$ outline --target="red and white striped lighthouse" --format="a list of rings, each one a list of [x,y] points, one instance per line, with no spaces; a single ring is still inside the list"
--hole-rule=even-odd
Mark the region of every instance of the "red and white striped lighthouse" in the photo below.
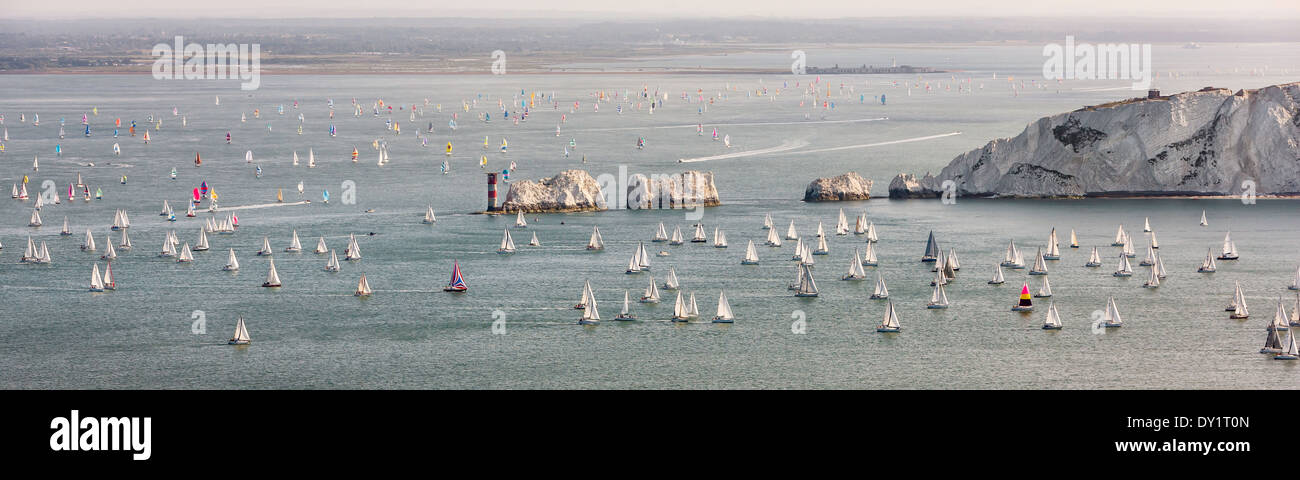
[[[497,202],[497,173],[495,172],[486,173],[487,177],[487,188],[488,206],[486,211],[490,212],[499,210]]]

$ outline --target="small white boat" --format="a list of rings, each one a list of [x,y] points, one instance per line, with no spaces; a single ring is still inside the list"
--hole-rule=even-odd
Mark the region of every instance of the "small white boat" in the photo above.
[[[358,285],[354,293],[354,296],[359,297],[367,297],[371,296],[373,292],[368,282],[368,280],[365,274],[362,274],[359,281]]]
[[[986,283],[993,285],[1000,285],[1005,283],[1005,281],[1002,270],[1001,265],[995,265],[995,271],[993,276],[991,280]]]
[[[652,275],[649,280],[649,283],[644,293],[639,300],[640,303],[659,303],[660,299],[658,288]]]
[[[755,245],[752,240],[749,240],[746,249],[745,255],[741,262],[742,265],[759,265],[759,260],[756,250]]]
[[[1048,275],[1047,267],[1045,261],[1044,255],[1040,246],[1036,254],[1036,259],[1034,265],[1029,271],[1029,275]]]
[[[881,273],[877,272],[877,282],[876,282],[872,293],[869,298],[872,299],[888,299],[889,294],[886,283]]]
[[[339,272],[341,269],[341,265],[338,259],[336,251],[332,250],[330,252],[330,258],[327,262],[327,264],[324,268],[325,271],[335,273]]]
[[[292,236],[290,245],[286,247],[285,252],[294,253],[299,253],[302,249],[299,238],[297,234],[296,229],[292,231]]]
[[[853,259],[846,275],[842,277],[842,280],[851,281],[859,281],[864,280],[867,278],[864,271],[858,250],[855,248]]]
[[[1112,275],[1116,277],[1128,277],[1132,276],[1133,272],[1127,256],[1122,253],[1119,256],[1119,267]]]
[[[223,267],[223,271],[239,271],[239,264],[232,247],[229,251],[229,256],[227,264]]]
[[[1239,256],[1235,244],[1231,239],[1229,231],[1225,236],[1223,243],[1222,251],[1221,255],[1216,259],[1220,260],[1238,260]]]
[[[590,239],[586,247],[587,250],[604,250],[604,243],[599,231],[599,227],[593,227],[593,231],[591,235]]]
[[[819,294],[815,281],[812,275],[812,269],[810,264],[800,264],[800,278],[795,295],[797,297],[817,297]]]
[[[1049,306],[1042,329],[1047,330],[1060,330],[1063,326],[1059,314],[1053,302],[1048,305]]]
[[[935,284],[932,295],[927,305],[927,309],[947,309],[949,305],[943,283]]]
[[[614,320],[619,321],[631,321],[636,319],[635,315],[630,313],[630,293],[625,289],[625,296],[621,312],[616,316]]]
[[[314,254],[324,254],[329,252],[326,242],[323,236],[320,236],[317,244],[314,250]]]
[[[281,282],[274,264],[274,259],[270,259],[269,264],[270,262],[268,274],[265,282],[260,286],[270,288],[282,286]]]
[[[1122,327],[1123,322],[1113,297],[1110,297],[1100,323],[1101,326],[1105,328],[1117,328]]]
[[[719,297],[716,314],[712,321],[714,323],[734,323],[734,316],[724,292],[720,292]]]
[[[1158,288],[1160,285],[1160,280],[1158,274],[1158,269],[1152,264],[1149,272],[1149,276],[1146,282],[1142,285],[1144,289],[1145,288]]]
[[[93,268],[89,291],[94,292],[102,292],[105,290],[103,282],[98,267],[98,263],[95,263]]]
[[[1043,283],[1039,290],[1033,294],[1033,298],[1049,298],[1053,296],[1053,293],[1051,288],[1049,278],[1043,278]]]
[[[901,326],[895,309],[891,301],[889,301],[886,307],[884,317],[880,325],[877,326],[876,331],[882,333],[896,333],[901,331]]]
[[[233,337],[227,341],[229,345],[247,345],[251,343],[251,339],[247,330],[245,321],[241,315],[238,319],[237,325]]]
[[[1249,314],[1243,291],[1240,286],[1239,282],[1235,282],[1235,287],[1233,299],[1231,304],[1227,310],[1232,312],[1229,316],[1230,319],[1247,319]]]
[[[524,216],[523,215],[522,211],[518,211],[514,226],[516,228],[526,228],[528,225]]]
[[[862,263],[863,267],[877,267],[879,263],[873,242],[867,242],[865,251],[863,256]]]
[[[256,255],[261,256],[270,256],[273,254],[269,242],[269,237],[264,236],[264,240],[262,248],[256,252]]]
[[[1300,348],[1297,347],[1296,332],[1292,329],[1288,329],[1287,334],[1287,338],[1283,343],[1284,346],[1281,352],[1271,357],[1275,360],[1295,360],[1300,359]]]
[[[1212,249],[1208,249],[1206,257],[1202,264],[1198,269],[1198,273],[1212,273],[1216,271],[1217,267],[1212,251]]]
[[[425,213],[423,218],[422,223],[427,224],[432,224],[436,223],[436,217],[433,210],[431,206],[428,206]]]
[[[496,253],[503,254],[510,254],[516,252],[516,247],[509,229],[505,229],[504,234],[499,247]]]

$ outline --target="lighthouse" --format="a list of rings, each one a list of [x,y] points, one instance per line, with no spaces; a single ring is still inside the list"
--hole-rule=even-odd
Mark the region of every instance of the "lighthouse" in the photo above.
[[[488,212],[498,211],[499,209],[497,202],[497,172],[491,172],[486,174],[487,176],[487,192],[488,206],[486,210]]]

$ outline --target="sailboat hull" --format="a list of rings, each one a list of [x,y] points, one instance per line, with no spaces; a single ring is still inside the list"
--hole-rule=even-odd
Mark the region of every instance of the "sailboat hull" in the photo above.
[[[949,305],[933,304],[928,304],[926,309],[947,309]]]
[[[620,315],[615,317],[614,320],[619,321],[632,321],[637,320],[635,316],[628,314],[630,315],[623,316],[625,315]]]
[[[741,264],[744,265],[759,265],[759,262],[757,261],[746,261],[742,260]]]
[[[734,323],[734,319],[713,318],[712,323],[726,324],[730,324]]]
[[[598,325],[600,322],[597,320],[580,319],[578,322],[579,325]]]
[[[229,340],[227,345],[249,345],[251,342],[247,340]]]
[[[901,328],[895,327],[879,327],[875,330],[879,333],[897,333],[901,331]]]
[[[1300,356],[1292,355],[1283,355],[1279,354],[1272,357],[1273,360],[1295,360],[1300,359]]]
[[[1012,307],[1011,306],[1011,311],[1016,312],[1033,312],[1033,306],[1023,306],[1017,305]]]

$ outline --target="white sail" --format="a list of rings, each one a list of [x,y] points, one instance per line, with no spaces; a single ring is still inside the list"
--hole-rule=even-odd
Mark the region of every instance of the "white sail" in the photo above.
[[[354,296],[368,296],[373,293],[365,274],[362,274],[355,292],[354,291]]]
[[[108,260],[115,259],[117,255],[111,241],[111,239],[108,234],[106,234],[105,243],[105,253],[101,257],[101,259]]]
[[[1038,297],[1052,297],[1053,293],[1051,288],[1049,279],[1044,277],[1042,285],[1035,295]]]
[[[867,233],[866,233],[868,241],[873,243],[878,242],[878,238],[876,229],[873,222],[869,222],[867,229]]]
[[[699,311],[694,293],[693,292],[690,294],[689,305],[687,311],[688,315],[692,318],[697,318],[699,315]]]
[[[96,245],[93,236],[88,228],[86,231],[85,239],[82,246],[82,250],[87,251],[96,251]]]
[[[505,228],[504,234],[499,247],[498,252],[501,253],[513,253],[516,249],[515,244],[509,230]]]
[[[314,253],[319,254],[323,254],[328,252],[329,250],[326,244],[326,242],[323,236],[320,236],[317,245],[314,250]]]
[[[742,260],[742,264],[755,265],[759,263],[759,258],[758,258],[754,242],[749,239],[746,249],[745,257]],[[1298,279],[1300,279],[1300,273],[1298,273]]]
[[[892,303],[891,300],[887,305],[884,317],[879,328],[890,329],[900,329],[901,327],[895,308]]]
[[[1103,319],[1106,326],[1118,326],[1122,324],[1122,320],[1116,304],[1113,297],[1109,297],[1107,307]]]
[[[660,299],[660,297],[657,285],[654,280],[653,276],[651,276],[647,287],[644,294],[641,299],[642,302],[649,303],[657,303]]]
[[[238,320],[235,332],[231,339],[228,342],[232,344],[246,344],[251,342],[251,339],[247,330],[245,322],[241,315]]]
[[[436,223],[436,217],[434,211],[431,206],[428,206],[423,219],[423,223],[427,224],[431,224]]]
[[[735,319],[731,309],[724,292],[720,292],[717,308],[717,312],[714,321],[730,321]]]
[[[1032,275],[1047,275],[1048,273],[1043,253],[1040,246],[1036,254],[1036,259],[1033,268],[1028,272]]]
[[[816,254],[824,255],[829,253],[826,237],[823,235],[818,235],[818,245],[816,249],[811,253]],[[819,231],[820,229],[820,223],[819,225]]]
[[[703,242],[707,241],[704,230],[703,225],[698,223],[694,226],[696,227],[695,232],[691,241],[697,243]]]
[[[689,318],[689,313],[688,308],[683,300],[682,293],[679,291],[676,298],[673,309],[673,320],[684,320]]]
[[[762,229],[768,230],[772,229],[774,225],[772,219],[771,214],[765,214],[763,225]]]
[[[276,287],[281,286],[281,282],[274,264],[274,259],[270,259],[270,264],[268,274],[266,281],[263,285],[265,287]]]
[[[858,250],[855,248],[854,254],[847,273],[845,277],[842,277],[846,280],[860,280],[866,278]]]
[[[179,251],[177,262],[180,263],[193,262],[193,256],[189,244],[185,243]]]
[[[330,252],[331,256],[326,265],[325,270],[331,272],[337,272],[341,270],[341,266],[338,259],[336,251],[332,250]]]
[[[1208,226],[1208,223],[1205,210],[1203,210],[1199,224],[1201,226]]]
[[[1054,227],[1050,233],[1046,252],[1044,254],[1044,259],[1059,259],[1060,255],[1058,238],[1057,237],[1056,229]]]
[[[200,234],[198,242],[194,248],[194,250],[199,251],[205,251],[210,249],[209,241],[204,230],[200,228]]]
[[[652,240],[654,242],[665,242],[669,240],[664,224],[660,222]]]
[[[1100,266],[1102,265],[1100,256],[1097,247],[1093,247],[1088,261],[1085,266]]]
[[[1043,327],[1050,328],[1060,328],[1062,324],[1059,313],[1054,305],[1053,301],[1049,306]]]
[[[992,278],[988,283],[991,284],[1001,284],[1005,283],[1005,281],[1001,267],[1001,265],[995,265],[995,272]]]
[[[714,239],[714,248],[725,248],[729,246],[726,239],[725,232],[719,229],[715,228]]]
[[[839,210],[837,222],[836,227],[836,235],[848,235],[848,226],[847,219],[842,208]]]
[[[884,280],[882,275],[878,271],[877,280],[871,298],[878,299],[888,298],[889,295],[886,283]]]
[[[801,264],[800,267],[801,271],[799,284],[796,292],[796,296],[817,296],[819,292],[812,274],[811,266],[806,264]]]
[[[1115,275],[1123,276],[1124,275],[1132,275],[1132,269],[1127,256],[1121,253],[1119,256],[1119,267],[1115,273]]]
[[[530,240],[528,244],[530,246],[540,246],[540,242],[537,236],[537,232],[533,232]]]
[[[603,240],[600,234],[598,227],[593,227],[593,231],[590,238],[589,242],[587,245],[587,250],[604,250],[604,245]]]
[[[104,286],[98,267],[98,263],[95,263],[93,269],[91,280],[90,289],[92,291],[100,292],[104,291]]]
[[[863,258],[863,266],[876,266],[879,262],[874,248],[874,244],[870,242],[867,242],[865,252]]]
[[[680,290],[680,284],[677,276],[674,267],[670,267],[670,269],[662,288],[666,290]]]
[[[239,268],[239,264],[232,247],[229,251],[228,263],[224,266],[223,270],[230,271],[237,271]]]
[[[302,249],[299,238],[297,234],[296,229],[292,231],[292,236],[290,245],[286,248],[285,252],[298,252]]]
[[[273,254],[269,242],[269,237],[264,236],[264,240],[262,248],[256,253],[260,256],[267,256]]]
[[[1233,303],[1233,316],[1239,318],[1247,318],[1249,314],[1243,291],[1240,286],[1239,282],[1236,282]]]
[[[791,220],[784,239],[791,240],[795,240],[800,239],[795,228],[794,220]]]
[[[522,211],[518,211],[515,223],[515,228],[522,228],[527,227],[527,223],[523,215]]]

